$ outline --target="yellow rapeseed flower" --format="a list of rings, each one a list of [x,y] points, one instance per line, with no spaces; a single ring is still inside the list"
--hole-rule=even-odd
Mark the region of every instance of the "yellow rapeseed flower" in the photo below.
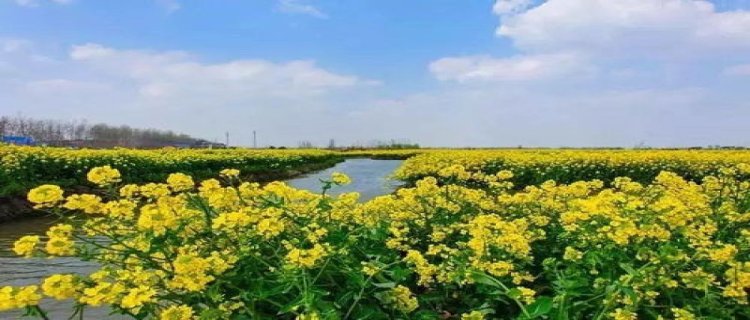
[[[395,309],[400,311],[404,313],[411,313],[419,307],[419,304],[417,299],[409,289],[409,288],[402,285],[399,285],[391,289],[388,301]]]
[[[76,276],[69,274],[55,274],[45,278],[42,285],[42,289],[45,295],[52,297],[58,300],[64,300],[76,296],[77,291]]]
[[[63,200],[63,190],[59,186],[55,185],[46,184],[32,189],[28,193],[27,198],[30,202],[35,204],[39,207],[48,207],[53,205],[58,202]]]
[[[154,301],[154,297],[157,291],[150,287],[146,286],[139,286],[129,290],[125,296],[122,299],[120,306],[125,309],[130,309],[137,310],[145,304],[149,303]]]
[[[239,177],[240,173],[240,170],[234,169],[224,169],[220,171],[220,175],[227,178],[235,178]]]
[[[106,186],[111,184],[116,183],[121,181],[121,175],[119,170],[113,168],[108,165],[104,165],[106,166],[96,167],[91,169],[87,174],[87,179],[91,182],[97,185],[102,186]]]
[[[38,291],[38,286],[32,285],[31,286],[19,287],[16,288],[8,286],[0,288],[0,311],[5,311],[7,310],[24,308],[28,306],[37,306],[42,298]]]
[[[351,183],[351,179],[346,174],[338,172],[334,172],[331,177],[331,181],[336,184],[341,185],[346,185]]]
[[[323,259],[327,255],[327,251],[323,245],[319,244],[315,244],[312,249],[305,249],[293,248],[287,253],[286,258],[286,262],[291,265],[302,268],[309,268],[313,267],[316,263]]]
[[[575,261],[580,260],[583,256],[583,252],[579,251],[572,247],[566,247],[564,252],[563,259],[566,260]]]
[[[40,241],[40,236],[33,236],[29,235],[31,236],[26,236],[22,237],[16,241],[14,243],[13,251],[20,256],[31,257],[35,251],[36,247]]]
[[[173,173],[168,176],[166,181],[169,186],[173,191],[177,192],[186,191],[191,189],[195,186],[195,182],[193,180],[191,176],[181,173]]]
[[[193,309],[189,306],[185,305],[174,305],[176,306],[171,306],[161,311],[159,319],[162,320],[189,320],[194,319],[194,313]]]

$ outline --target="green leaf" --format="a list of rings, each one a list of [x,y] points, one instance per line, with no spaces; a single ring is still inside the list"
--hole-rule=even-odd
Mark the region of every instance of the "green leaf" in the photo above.
[[[432,311],[428,311],[424,310],[425,311],[419,311],[412,315],[413,320],[414,319],[422,319],[427,320],[440,319],[440,315],[437,313]]]
[[[512,288],[514,289],[510,289],[507,293],[507,297],[508,296],[511,298],[516,299],[522,296],[522,291],[516,288]]]
[[[396,284],[395,282],[387,282],[383,283],[372,283],[372,285],[378,288],[393,288],[397,285]]]
[[[355,292],[353,291],[349,291],[344,293],[338,297],[336,297],[336,303],[339,305],[349,305],[353,299],[355,294]]]
[[[537,318],[547,314],[552,310],[553,303],[553,299],[549,297],[543,296],[541,297],[537,297],[535,301],[531,304],[526,307],[528,313],[531,318]]]
[[[624,270],[630,275],[633,276],[637,275],[637,271],[630,266],[629,264],[621,263],[620,262],[620,267]]]
[[[499,288],[498,281],[490,276],[480,272],[475,272],[471,274],[472,279],[477,283],[488,285],[494,287]]]
[[[392,268],[392,276],[394,280],[399,282],[404,281],[407,277],[413,273],[413,272],[410,268],[406,268],[399,266]]]
[[[300,296],[296,298],[296,299],[280,308],[279,310],[279,314],[289,313],[290,312],[304,305],[305,298],[304,296]]]

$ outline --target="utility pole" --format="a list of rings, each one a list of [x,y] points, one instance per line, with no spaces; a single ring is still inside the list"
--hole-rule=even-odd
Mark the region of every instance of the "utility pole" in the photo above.
[[[253,130],[253,148],[257,148],[257,143],[256,132],[257,131]]]
[[[229,131],[225,132],[225,145],[228,149],[229,145],[229,132],[227,132]]]

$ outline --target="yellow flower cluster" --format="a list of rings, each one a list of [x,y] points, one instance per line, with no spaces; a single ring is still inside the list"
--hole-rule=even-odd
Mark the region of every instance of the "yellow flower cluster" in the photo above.
[[[211,259],[201,257],[195,254],[179,254],[172,263],[174,270],[174,277],[168,281],[168,286],[173,289],[180,289],[188,291],[199,291],[204,289],[207,283],[211,282],[215,278],[208,273],[214,268],[211,265]]]
[[[641,183],[648,183],[662,171],[670,171],[697,181],[706,176],[719,174],[718,168],[742,165],[749,174],[746,163],[750,163],[750,151],[744,150],[604,150],[524,149],[518,150],[439,150],[425,151],[407,160],[393,175],[400,179],[414,181],[426,176],[445,177],[486,184],[483,178],[501,171],[511,172],[517,185],[538,185],[548,180],[553,180],[564,183],[597,179],[609,182],[618,177],[629,177]]]
[[[52,297],[58,300],[62,300],[75,297],[77,292],[77,287],[75,275],[66,274],[68,275],[56,274],[46,278],[43,282],[42,289],[45,295]]]
[[[97,185],[102,186],[106,186],[115,183],[119,182],[121,178],[121,173],[117,170],[107,165],[100,167],[96,167],[89,171],[87,175],[87,179],[91,182]]]
[[[392,289],[389,295],[384,299],[386,303],[391,305],[397,310],[406,314],[410,313],[415,310],[419,307],[419,303],[412,293],[409,288],[402,285],[399,285]]]
[[[139,286],[131,289],[123,296],[120,305],[122,308],[129,309],[134,311],[138,311],[144,304],[149,303],[154,301],[154,295],[156,295],[156,290],[147,286]]]
[[[175,192],[179,192],[186,191],[191,189],[195,186],[195,182],[193,180],[191,176],[181,173],[174,173],[169,175],[167,179],[167,183],[171,189]],[[132,194],[132,192],[125,191],[126,194]]]
[[[38,291],[38,286],[12,287],[7,286],[3,287],[0,287],[0,311],[5,311],[7,310],[24,308],[30,306],[36,306],[42,298]]]
[[[332,175],[331,180],[333,182],[336,184],[341,185],[346,185],[351,183],[351,179],[346,175],[342,173],[338,172],[334,172]]]
[[[122,181],[134,183],[143,183],[165,178],[168,173],[181,172],[201,179],[217,173],[215,168],[230,168],[221,173],[223,177],[238,177],[241,170],[243,174],[264,174],[269,172],[304,171],[327,167],[342,160],[343,154],[331,151],[313,150],[217,149],[212,150],[200,149],[181,149],[169,148],[153,150],[144,150],[120,148],[101,150],[19,146],[0,143],[0,184],[4,187],[0,191],[1,196],[16,195],[44,183],[58,183],[66,187],[87,185],[92,183],[98,186],[105,186]],[[50,192],[31,195],[31,202],[53,204],[63,195],[57,190],[47,190]],[[172,184],[179,189],[190,186],[182,177],[176,177]]]
[[[503,169],[483,171],[492,159],[475,166],[451,156],[449,163],[417,180],[392,194],[361,203],[354,192],[335,197],[294,189],[279,181],[262,185],[234,179],[208,179],[195,183],[189,175],[171,174],[165,181],[111,188],[101,195],[76,195],[39,201],[68,221],[50,228],[44,249],[36,249],[43,240],[30,236],[17,240],[13,251],[22,256],[78,255],[101,263],[101,269],[90,276],[52,275],[41,284],[44,295],[92,306],[107,304],[124,313],[143,318],[180,319],[203,318],[365,318],[376,315],[383,318],[589,318],[636,319],[640,317],[738,319],[749,317],[750,267],[750,165],[708,169],[716,175],[686,177],[665,170],[646,183],[630,177],[615,177],[607,181],[596,179],[562,183],[551,180],[536,184],[516,183],[525,175]],[[7,308],[34,306],[36,289],[5,287],[0,296],[0,306]],[[334,174],[326,187],[348,183],[348,176]],[[84,220],[65,213],[64,209],[86,213]],[[437,152],[417,157],[434,157]]]
[[[121,299],[126,289],[125,284],[108,282],[106,281],[96,280],[94,285],[85,288],[77,299],[81,303],[91,306],[97,307],[106,304],[115,304]]]
[[[63,196],[63,189],[56,185],[42,185],[31,190],[28,194],[27,198],[30,202],[35,204],[37,208],[49,207],[60,201],[64,199]]]
[[[290,248],[286,256],[286,261],[290,264],[297,267],[306,268],[310,268],[312,267],[326,256],[327,253],[325,247],[320,244],[316,243],[313,248],[309,249]]]
[[[239,177],[240,173],[240,171],[236,169],[224,169],[220,171],[220,175],[224,177],[230,178],[234,178]]]
[[[189,320],[194,319],[194,313],[192,308],[188,306],[184,305],[179,305],[173,306],[167,308],[161,312],[159,320]]]
[[[37,246],[40,241],[40,236],[23,236],[14,243],[13,251],[19,256],[30,257],[33,255]]]
[[[82,252],[94,252],[94,258],[102,263],[102,269],[85,279],[78,279],[71,275],[52,275],[41,284],[45,295],[58,299],[74,298],[81,303],[94,306],[111,304],[135,314],[165,295],[175,295],[205,292],[214,281],[233,267],[242,256],[254,255],[261,259],[269,259],[259,244],[285,251],[272,254],[278,258],[273,266],[287,266],[292,270],[312,269],[336,251],[325,240],[329,229],[315,222],[299,224],[295,220],[335,216],[343,220],[356,203],[356,197],[342,197],[341,203],[329,197],[293,189],[283,183],[273,183],[263,186],[253,183],[224,186],[217,180],[211,179],[200,182],[197,191],[191,177],[183,174],[171,174],[165,183],[131,184],[112,191],[119,199],[88,194],[73,194],[64,199],[44,200],[44,203],[59,203],[53,212],[63,209],[87,213],[88,219],[76,227],[66,223],[56,225],[47,232],[48,240],[43,254],[52,256],[71,255],[77,252],[74,235],[80,233],[93,237],[114,239],[104,248],[98,243]],[[14,251],[23,256],[33,255],[40,240],[39,236],[26,236],[15,242]],[[158,316],[165,319],[193,317],[189,306],[174,306],[159,312]],[[234,312],[239,308],[236,301],[220,308],[224,312]],[[316,200],[336,208],[323,212]],[[222,172],[224,177],[237,176],[236,172]],[[347,176],[339,175],[334,178],[342,184]],[[41,190],[34,189],[29,194],[43,194]],[[108,171],[95,168],[96,175]],[[62,214],[63,219],[77,221]]]
[[[74,242],[73,238],[74,226],[67,224],[59,224],[50,228],[46,233],[48,237],[45,249],[46,253],[53,256],[69,256],[75,254]]]

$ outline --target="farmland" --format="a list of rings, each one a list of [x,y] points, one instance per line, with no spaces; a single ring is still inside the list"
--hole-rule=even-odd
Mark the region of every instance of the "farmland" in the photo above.
[[[536,149],[520,150],[507,149],[503,150],[439,150],[425,153],[406,162],[395,174],[401,180],[414,181],[427,176],[439,177],[457,166],[463,167],[466,171],[481,175],[492,175],[502,170],[512,171],[514,175],[514,183],[518,186],[537,185],[549,180],[553,180],[560,183],[570,183],[582,180],[602,180],[609,183],[618,177],[628,177],[640,183],[650,183],[661,171],[669,171],[695,182],[700,182],[703,177],[710,175],[716,175],[721,168],[733,166],[740,163],[750,163],[750,152],[743,150],[589,150],[563,149]]]
[[[0,309],[23,309],[29,316],[46,317],[38,303],[44,297],[70,301],[71,313],[80,313],[90,306],[111,306],[113,312],[138,319],[601,319],[738,319],[750,317],[747,297],[750,285],[750,151],[627,150],[439,150],[371,152],[213,150],[95,151],[5,147],[2,159],[7,181],[26,180],[19,188],[29,186],[28,199],[39,209],[60,219],[44,236],[30,235],[20,238],[12,249],[20,256],[31,258],[73,256],[99,263],[101,269],[91,274],[54,274],[37,284],[0,287]],[[360,203],[356,192],[330,197],[327,192],[351,182],[346,174],[336,173],[321,181],[321,192],[300,191],[278,181],[264,184],[245,180],[255,173],[313,163],[324,163],[354,156],[410,158],[393,174],[408,185],[392,193]],[[79,185],[92,189],[85,194],[73,190]]]
[[[46,183],[54,183],[64,187],[83,186],[87,185],[85,174],[93,167],[108,165],[118,169],[124,181],[136,183],[164,180],[169,173],[180,172],[192,175],[198,180],[212,176],[223,168],[238,168],[247,176],[255,175],[266,180],[283,177],[295,172],[302,172],[329,167],[343,159],[333,152],[313,150],[298,150],[206,149],[171,149],[141,150],[120,148],[103,150],[29,147],[6,145],[0,145],[0,195],[23,194],[34,186]]]

